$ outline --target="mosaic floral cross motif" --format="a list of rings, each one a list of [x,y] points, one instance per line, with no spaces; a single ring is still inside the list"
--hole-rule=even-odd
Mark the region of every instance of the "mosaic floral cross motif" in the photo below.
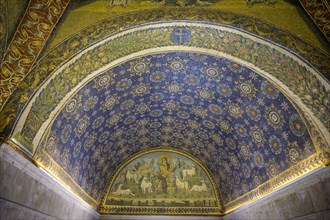
[[[190,37],[191,33],[189,32],[191,31],[183,27],[182,27],[178,29],[176,29],[172,32],[171,37],[174,43],[176,43],[182,45],[188,41]]]

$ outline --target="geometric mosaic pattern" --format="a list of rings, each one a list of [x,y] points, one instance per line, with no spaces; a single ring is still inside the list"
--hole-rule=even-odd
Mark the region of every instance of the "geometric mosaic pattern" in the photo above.
[[[308,131],[295,108],[281,92],[269,82],[252,70],[224,58],[189,52],[168,52],[136,58],[116,66],[99,75],[84,86],[69,100],[55,120],[42,147],[73,179],[77,184],[95,200],[100,201],[101,196],[106,189],[106,184],[116,167],[133,155],[144,149],[157,147],[163,145],[189,152],[212,172],[220,190],[222,203],[227,203],[241,196],[302,160],[315,153]],[[105,54],[98,54],[101,62]]]
[[[204,20],[210,22],[216,22],[222,24],[229,24],[232,26],[266,38],[298,53],[321,72],[328,76],[329,57],[323,53],[295,36],[257,19],[218,10],[184,8],[171,8],[158,10],[142,11],[137,14],[127,14],[101,22],[83,30],[61,44],[44,58],[40,60],[33,70],[23,81],[5,106],[0,117],[0,142],[10,135],[15,122],[15,118],[26,103],[29,98],[45,78],[51,74],[55,67],[59,66],[77,52],[110,35],[118,30],[118,23],[123,27],[131,26],[132,19],[137,26],[146,22],[170,19],[169,20],[183,19],[186,20]],[[303,101],[323,123],[327,127],[329,127],[329,113],[327,105],[328,101],[327,89],[322,86],[314,76],[302,75],[296,71],[292,72],[287,69],[283,67],[282,63],[275,61],[271,65],[279,64],[280,68],[276,73],[269,73],[277,76],[284,68],[285,76],[277,78],[289,87],[296,94],[300,97]],[[35,129],[39,128],[39,122],[32,121],[26,124],[31,125],[28,129],[27,133],[22,134],[24,141],[34,137],[34,130],[31,134],[31,129]],[[33,155],[34,149],[28,149],[31,142],[23,144],[20,140],[20,145],[31,154]],[[35,118],[40,119],[48,116],[43,114],[36,112]],[[245,59],[246,50],[234,50],[244,56],[240,58]],[[267,51],[262,51],[261,57],[268,57]],[[96,35],[93,34],[93,29],[102,31]],[[212,42],[214,40],[207,40],[202,42]],[[231,48],[237,44],[230,44]],[[257,62],[256,66],[261,65]],[[88,42],[82,39],[88,39]],[[50,103],[56,103],[51,100]],[[263,29],[258,28],[260,25]],[[208,14],[212,14],[211,18]],[[68,47],[69,43],[72,46]],[[319,100],[316,102],[312,100]],[[290,73],[289,77],[287,73]]]

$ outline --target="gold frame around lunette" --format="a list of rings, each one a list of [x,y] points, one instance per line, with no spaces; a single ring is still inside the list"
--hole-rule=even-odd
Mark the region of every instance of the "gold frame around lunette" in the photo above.
[[[107,189],[102,198],[98,211],[102,214],[127,214],[150,215],[209,215],[223,215],[223,209],[221,201],[221,197],[220,192],[211,173],[204,164],[195,158],[195,157],[184,151],[168,147],[169,146],[162,146],[155,148],[141,151],[131,157],[126,161],[116,168],[115,172],[109,180],[107,185]],[[212,185],[217,202],[218,206],[216,207],[164,207],[142,206],[129,206],[107,205],[105,204],[111,188],[115,180],[122,169],[127,165],[139,157],[143,156],[150,153],[154,153],[157,152],[164,152],[175,153],[188,158],[200,166],[207,175]]]

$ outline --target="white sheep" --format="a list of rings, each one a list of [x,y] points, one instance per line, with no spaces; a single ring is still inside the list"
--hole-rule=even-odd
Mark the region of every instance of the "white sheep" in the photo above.
[[[194,165],[195,164],[193,164],[191,169],[184,169],[182,170],[183,180],[187,179],[185,178],[189,176],[192,177],[196,174],[196,169]]]
[[[133,196],[134,196],[136,195],[132,193],[130,189],[127,189],[123,190],[122,187],[123,184],[120,184],[115,192],[113,192],[113,195],[120,196],[130,196],[128,195]]]
[[[138,183],[138,178],[139,178],[138,174],[133,172],[131,169],[132,168],[128,168],[126,175],[126,178],[128,182],[135,181],[135,183]]]
[[[145,177],[143,177],[141,184],[142,193],[145,194],[147,193],[151,194],[153,192],[152,189],[152,184],[151,182],[147,182],[147,178]]]
[[[195,185],[191,188],[190,192],[194,192],[192,191],[199,192],[207,192],[208,190],[208,189],[204,181],[204,180],[201,181],[202,183],[201,187],[200,185]]]
[[[176,186],[178,189],[182,189],[186,191],[189,191],[189,186],[187,181],[181,181],[177,175],[175,179],[176,181]]]

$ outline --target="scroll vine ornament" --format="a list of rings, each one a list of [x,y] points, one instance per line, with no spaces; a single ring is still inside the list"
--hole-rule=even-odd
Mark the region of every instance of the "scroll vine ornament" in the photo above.
[[[5,0],[0,0],[0,60],[2,60],[2,57],[5,52],[7,42],[8,32],[7,25],[8,27],[7,10],[7,1]]]
[[[60,1],[52,0],[45,1],[35,0],[31,0],[11,42],[8,47],[7,51],[5,52],[1,66],[0,77],[0,110],[2,108],[9,97],[27,74],[34,63],[59,19],[64,11],[70,0],[58,0]]]
[[[299,0],[299,1],[305,10],[306,12],[318,27],[319,29],[327,39],[329,42],[330,40],[330,13],[329,2],[326,0],[322,0],[318,1],[314,0]]]

